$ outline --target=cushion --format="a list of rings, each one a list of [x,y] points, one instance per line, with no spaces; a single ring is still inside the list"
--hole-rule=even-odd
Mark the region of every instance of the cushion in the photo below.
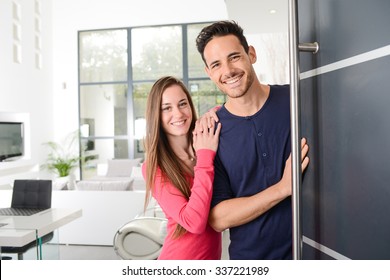
[[[129,177],[131,176],[132,168],[135,166],[139,165],[140,161],[141,163],[142,158],[138,158],[134,159],[118,159],[108,160],[108,165],[106,177]]]
[[[77,190],[88,191],[88,190],[93,191],[91,190],[97,191],[95,190],[104,191],[129,191],[133,190],[133,179],[129,180],[115,181],[87,181],[89,180],[81,181],[77,182],[76,187]]]
[[[142,167],[140,166],[134,166],[132,169],[131,177],[135,179],[141,180],[145,179],[143,177],[142,171]]]
[[[132,170],[131,178],[134,179],[133,186],[133,190],[140,190],[144,191],[146,187],[146,184],[142,174],[142,167],[140,166],[134,166]]]
[[[67,189],[68,182],[67,181],[55,180],[54,179],[52,186],[54,191],[55,190],[67,190]]]

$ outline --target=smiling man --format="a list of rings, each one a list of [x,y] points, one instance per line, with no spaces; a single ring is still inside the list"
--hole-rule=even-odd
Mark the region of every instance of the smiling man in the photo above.
[[[253,67],[257,59],[255,49],[248,44],[241,27],[233,21],[220,21],[204,28],[197,37],[196,44],[206,66],[205,69],[210,78],[227,97],[227,102],[215,113],[222,126],[217,154],[215,161],[215,174],[209,223],[217,231],[230,230],[230,241],[229,251],[230,259],[292,259],[291,169],[290,146],[290,98],[288,85],[265,85],[260,83]],[[307,156],[308,147],[304,138],[302,144],[302,170],[306,170],[309,160]],[[198,124],[205,120],[207,116],[199,120]]]

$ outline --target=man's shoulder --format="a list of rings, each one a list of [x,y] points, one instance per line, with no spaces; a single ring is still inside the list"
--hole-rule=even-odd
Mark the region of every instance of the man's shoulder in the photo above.
[[[290,85],[288,84],[277,84],[273,85],[270,85],[270,91],[279,92],[289,92],[290,90]]]

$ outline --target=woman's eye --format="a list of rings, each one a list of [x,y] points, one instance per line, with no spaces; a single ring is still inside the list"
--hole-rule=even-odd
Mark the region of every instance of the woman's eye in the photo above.
[[[179,107],[184,108],[182,107],[186,107],[187,103],[188,102],[182,102],[184,103],[180,103],[179,106]]]
[[[164,107],[163,106],[162,111],[169,111],[170,109],[170,107]]]

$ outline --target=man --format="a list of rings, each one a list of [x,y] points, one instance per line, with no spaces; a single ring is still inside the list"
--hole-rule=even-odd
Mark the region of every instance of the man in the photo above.
[[[210,78],[227,97],[227,101],[216,113],[222,127],[219,146],[215,163],[215,174],[213,196],[209,220],[210,225],[218,232],[229,228],[231,241],[229,248],[230,259],[292,259],[291,171],[290,144],[290,98],[288,85],[265,85],[260,83],[252,65],[256,62],[256,53],[254,48],[248,45],[242,29],[238,24],[232,21],[221,21],[206,27],[199,34],[196,41],[198,49],[206,66],[205,69]],[[308,149],[305,139],[302,139],[302,170],[305,170],[309,162],[307,155]],[[199,127],[195,133],[200,133]]]

